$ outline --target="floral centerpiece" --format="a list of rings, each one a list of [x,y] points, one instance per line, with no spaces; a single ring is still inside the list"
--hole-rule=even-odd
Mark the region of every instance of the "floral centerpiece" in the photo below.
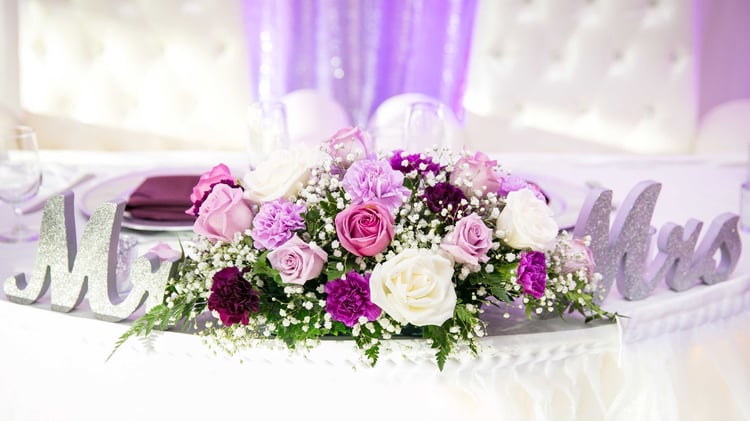
[[[478,339],[486,334],[486,324],[481,317],[485,307],[507,303],[523,307],[528,315],[560,315],[577,310],[588,320],[612,316],[594,304],[598,275],[585,241],[560,232],[540,188],[505,172],[485,154],[434,149],[428,153],[411,154],[398,150],[376,157],[365,133],[355,127],[339,130],[318,150],[277,151],[240,180],[223,164],[202,175],[191,196],[197,238],[181,257],[177,274],[169,281],[164,301],[135,322],[119,340],[118,347],[130,336],[176,325],[191,326],[230,353],[264,340],[282,341],[291,349],[309,346],[324,336],[350,336],[371,364],[376,364],[382,342],[405,334],[427,338],[441,370],[449,356],[462,347],[478,353]]]

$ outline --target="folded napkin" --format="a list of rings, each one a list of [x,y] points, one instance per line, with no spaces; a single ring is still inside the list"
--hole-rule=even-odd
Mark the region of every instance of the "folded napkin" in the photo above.
[[[130,213],[131,217],[139,219],[161,221],[194,221],[195,217],[184,212],[191,207],[190,195],[194,186],[198,183],[199,175],[168,175],[166,176],[155,176],[147,178],[130,196],[127,202],[125,210]]]

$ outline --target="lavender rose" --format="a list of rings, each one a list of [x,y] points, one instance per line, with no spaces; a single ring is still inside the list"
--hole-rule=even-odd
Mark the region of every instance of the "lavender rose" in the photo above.
[[[369,202],[377,202],[392,211],[398,209],[406,198],[411,194],[410,190],[403,186],[404,175],[400,172],[393,170],[387,162],[379,160],[363,160],[353,163],[344,176],[342,184],[345,191],[350,195],[353,205]]]
[[[392,240],[394,235],[394,217],[386,208],[375,202],[363,204],[351,205],[335,216],[335,224],[337,236],[342,246],[350,252],[358,256],[373,256],[385,250]]]
[[[348,327],[353,327],[358,321],[360,317],[364,317],[369,321],[374,321],[380,316],[381,310],[378,306],[371,302],[369,282],[370,274],[363,276],[353,271],[346,274],[345,279],[339,279],[327,282],[325,285],[325,291],[327,295],[326,302],[326,311],[330,314],[332,319],[343,323]]]
[[[231,242],[236,233],[240,233],[250,228],[253,216],[249,203],[243,198],[243,190],[238,187],[231,187],[225,184],[216,184],[200,207],[198,217],[194,224],[194,230],[197,234],[202,235],[214,241],[222,241]]]
[[[587,275],[590,276],[595,272],[596,267],[592,251],[587,247],[582,239],[578,238],[567,241],[568,252],[567,257],[562,263],[561,268],[561,274],[565,275],[576,272],[581,269],[584,269]]]
[[[268,254],[268,259],[274,269],[278,270],[283,282],[292,284],[303,285],[309,280],[319,276],[328,257],[327,253],[315,244],[307,244],[296,235],[295,235],[282,245]]]
[[[306,211],[306,206],[292,203],[283,198],[263,204],[253,219],[253,228],[250,234],[254,241],[254,247],[259,250],[267,249],[272,250],[278,247],[287,241],[294,235],[294,231],[304,229],[305,225],[304,220],[301,215]]]
[[[431,211],[439,215],[443,208],[448,210],[448,215],[455,217],[458,211],[465,207],[460,203],[466,198],[462,190],[449,183],[438,183],[433,186],[429,186],[425,188],[424,196],[425,202]]]
[[[477,152],[472,156],[465,156],[461,158],[456,162],[454,170],[451,174],[449,181],[463,190],[467,197],[473,196],[478,192],[480,197],[486,196],[487,193],[494,193],[498,192],[500,185],[500,180],[495,168],[498,162],[490,160],[488,156],[481,152]]]
[[[489,260],[487,253],[492,245],[492,230],[486,226],[480,217],[475,214],[471,214],[458,221],[454,230],[444,237],[441,248],[447,251],[457,262],[472,265],[476,265],[480,262],[486,262]]]
[[[544,252],[532,251],[530,252],[522,252],[518,268],[517,281],[522,287],[524,292],[538,299],[543,296],[546,285],[546,260]]]
[[[213,277],[213,283],[211,287],[211,294],[208,299],[207,304],[209,310],[218,312],[221,320],[226,326],[230,326],[236,323],[241,323],[246,326],[249,321],[248,317],[251,312],[258,312],[259,306],[259,293],[251,287],[250,283],[242,276],[242,272],[237,267],[228,267],[217,272]]]
[[[185,211],[185,213],[198,216],[200,206],[215,185],[221,183],[229,185],[232,187],[237,187],[235,180],[227,166],[223,164],[218,164],[208,172],[201,175],[197,183],[194,187],[190,196],[190,201],[194,204],[191,208]]]
[[[326,143],[328,153],[333,159],[335,164],[339,167],[346,169],[354,162],[361,159],[370,158],[375,158],[370,151],[370,146],[371,140],[369,135],[365,132],[356,127],[348,127],[338,130]]]
[[[404,150],[395,150],[390,160],[390,164],[392,168],[405,174],[416,171],[420,174],[424,174],[428,173],[437,174],[440,170],[440,165],[432,160],[432,157],[421,154],[412,154],[404,155]]]

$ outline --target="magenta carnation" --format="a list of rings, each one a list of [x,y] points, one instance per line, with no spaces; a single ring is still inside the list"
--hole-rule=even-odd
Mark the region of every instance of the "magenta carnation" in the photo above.
[[[370,273],[363,276],[353,271],[346,274],[345,279],[339,279],[327,282],[325,285],[325,292],[328,294],[326,300],[326,311],[330,314],[332,319],[343,323],[348,327],[352,327],[356,324],[360,317],[365,317],[369,321],[374,321],[380,316],[381,310],[378,306],[371,302],[370,297],[369,281]]]
[[[405,174],[415,171],[423,175],[427,173],[437,174],[440,170],[440,165],[432,160],[432,157],[421,154],[404,154],[404,150],[395,150],[390,160],[390,164],[392,168]]]
[[[213,283],[211,289],[211,294],[208,299],[208,308],[209,310],[218,312],[221,320],[226,326],[230,326],[236,323],[241,323],[246,326],[249,321],[248,317],[250,312],[258,312],[259,306],[259,293],[251,287],[250,283],[244,278],[241,271],[235,267],[228,267],[217,272],[213,277]]]
[[[354,205],[370,202],[379,203],[391,211],[398,209],[406,198],[410,197],[411,191],[403,186],[404,176],[401,172],[393,170],[388,162],[380,160],[361,160],[353,163],[344,176],[342,184],[345,192],[349,194]]]
[[[544,252],[533,251],[529,252],[522,252],[518,268],[517,282],[522,286],[524,293],[528,294],[538,299],[543,296],[546,285],[546,260]]]
[[[261,250],[274,250],[293,237],[295,231],[306,228],[302,215],[306,210],[306,205],[297,205],[282,198],[275,201],[265,203],[261,207],[253,222],[253,228],[250,234],[254,241],[254,248]]]

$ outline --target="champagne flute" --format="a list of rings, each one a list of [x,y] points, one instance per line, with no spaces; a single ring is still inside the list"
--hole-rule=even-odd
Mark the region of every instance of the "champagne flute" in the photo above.
[[[32,241],[38,239],[38,232],[22,223],[20,219],[22,212],[20,205],[37,194],[41,183],[42,175],[35,132],[30,127],[22,126],[0,127],[0,200],[11,205],[15,215],[15,222],[12,228],[0,233],[0,242],[19,242]]]
[[[253,169],[261,162],[266,159],[271,152],[277,149],[283,149],[289,147],[289,139],[285,105],[277,101],[259,101],[250,105],[248,111],[248,120],[249,134],[248,153],[250,168]]]
[[[434,146],[441,147],[445,146],[446,138],[446,128],[443,107],[438,103],[425,101],[411,103],[408,108],[403,135],[404,147],[409,152],[422,152],[426,149]]]

